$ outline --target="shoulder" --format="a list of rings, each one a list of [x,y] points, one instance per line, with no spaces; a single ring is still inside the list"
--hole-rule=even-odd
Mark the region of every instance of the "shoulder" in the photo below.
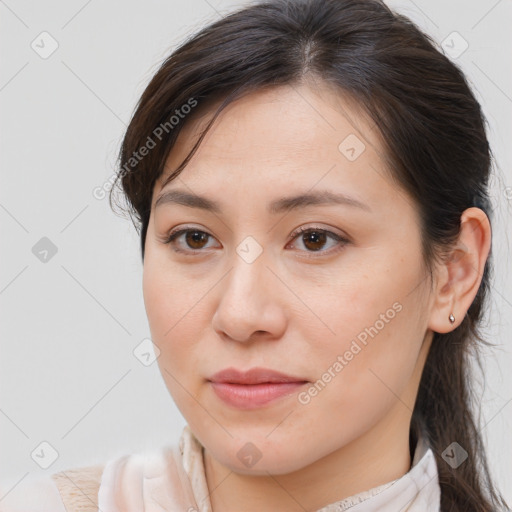
[[[95,512],[98,510],[98,494],[101,483],[104,467],[104,463],[99,465],[74,468],[55,473],[51,477],[58,489],[62,500],[68,511]]]
[[[0,483],[0,512],[90,512],[98,510],[98,494],[104,465],[95,465],[68,469],[49,475],[27,476],[18,481],[6,480]]]
[[[142,510],[199,510],[203,512],[211,512],[203,463],[202,446],[186,425],[178,443],[140,452],[118,455],[109,459],[105,463],[93,466],[84,466],[60,471],[50,475],[22,479],[8,485],[0,481],[0,512],[96,512],[100,510],[121,510],[125,512],[138,512]]]
[[[121,510],[125,512],[139,512],[143,510],[195,511],[212,512],[204,471],[202,447],[193,435],[189,427],[185,425],[179,442],[155,449],[146,450],[109,461],[104,469],[99,494],[99,510]]]

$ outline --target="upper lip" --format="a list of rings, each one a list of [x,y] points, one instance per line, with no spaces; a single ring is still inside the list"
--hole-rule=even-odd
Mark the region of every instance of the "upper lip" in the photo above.
[[[208,379],[213,382],[224,383],[244,384],[249,385],[253,384],[270,383],[303,382],[307,382],[305,379],[298,377],[287,375],[277,371],[265,368],[254,368],[244,371],[230,367],[216,373]]]

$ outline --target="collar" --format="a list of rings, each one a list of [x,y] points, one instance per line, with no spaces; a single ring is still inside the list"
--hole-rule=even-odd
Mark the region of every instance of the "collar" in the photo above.
[[[203,447],[186,424],[183,430],[178,445],[170,446],[140,453],[127,455],[110,460],[105,465],[98,494],[98,509],[104,512],[158,512],[169,510],[212,512],[204,468]],[[440,512],[440,492],[436,462],[432,451],[421,436],[415,450],[412,466],[408,473],[396,480],[323,507],[318,512],[398,512]]]
[[[344,512],[348,510],[352,512],[395,512],[399,510],[403,512],[440,512],[440,490],[438,482],[438,474],[435,458],[424,437],[420,436],[416,446],[410,471],[398,479],[328,505],[316,512]],[[204,470],[203,447],[186,424],[183,430],[180,440],[179,446],[185,470],[189,476],[198,506],[198,512],[212,512],[211,504]]]

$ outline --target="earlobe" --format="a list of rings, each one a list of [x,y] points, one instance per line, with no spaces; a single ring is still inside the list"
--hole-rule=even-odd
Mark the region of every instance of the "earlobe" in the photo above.
[[[484,211],[474,206],[465,210],[461,217],[461,224],[458,242],[439,269],[436,290],[430,316],[429,328],[434,332],[443,333],[450,332],[460,324],[478,292],[484,269],[491,248],[491,229],[489,220]]]

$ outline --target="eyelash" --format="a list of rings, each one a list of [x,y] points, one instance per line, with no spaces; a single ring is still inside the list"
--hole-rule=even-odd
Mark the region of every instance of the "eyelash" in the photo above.
[[[308,253],[324,255],[336,253],[342,250],[350,241],[346,238],[339,235],[331,231],[321,228],[313,226],[302,226],[295,230],[290,237],[290,242],[294,240],[304,233],[310,232],[321,233],[325,234],[332,239],[339,243],[337,247],[334,250],[304,251]],[[171,245],[179,236],[188,232],[196,232],[204,234],[212,238],[213,236],[202,230],[191,227],[186,227],[175,231],[171,231],[162,243]],[[203,249],[192,250],[194,249],[185,250],[173,247],[174,252],[195,255],[205,252]],[[306,256],[310,258],[316,258],[319,256]]]

